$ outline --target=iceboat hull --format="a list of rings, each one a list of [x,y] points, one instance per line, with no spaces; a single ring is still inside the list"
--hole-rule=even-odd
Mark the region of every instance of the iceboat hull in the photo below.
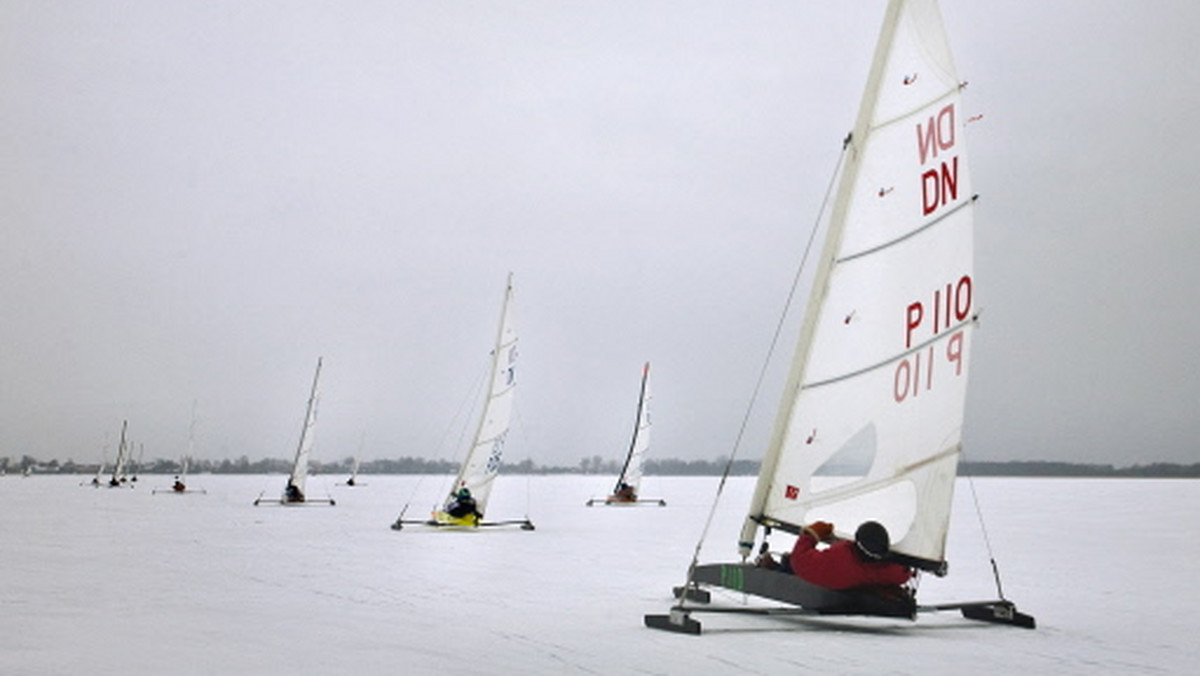
[[[464,517],[455,517],[441,510],[432,513],[430,519],[410,519],[398,518],[391,526],[391,530],[403,530],[405,526],[416,526],[444,530],[472,531],[484,528],[492,528],[510,526],[518,526],[523,530],[536,530],[529,518],[493,521],[483,520],[471,515]]]
[[[840,591],[813,585],[790,573],[762,568],[749,564],[706,564],[695,567],[691,582],[698,586],[687,592],[692,599],[704,600],[704,595],[695,593],[701,585],[716,586],[797,606],[821,615],[864,615],[916,619],[916,605],[912,596],[900,587],[868,588]],[[675,588],[677,596],[686,590]]]
[[[658,498],[643,498],[631,499],[614,496],[609,496],[604,498],[591,498],[585,504],[589,507],[596,505],[619,506],[654,505],[661,507],[666,507],[666,500]]]

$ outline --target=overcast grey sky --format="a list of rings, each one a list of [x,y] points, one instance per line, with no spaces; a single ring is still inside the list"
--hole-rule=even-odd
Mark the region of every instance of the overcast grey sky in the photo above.
[[[198,457],[287,457],[293,452],[316,358],[325,357],[316,460],[363,457],[453,457],[457,450],[438,446],[486,363],[507,272],[514,272],[522,370],[508,459],[574,465],[583,456],[619,457],[631,431],[641,363],[653,362],[654,457],[713,458],[729,452],[801,251],[859,101],[885,2],[565,2],[159,1],[0,2],[0,455],[96,461],[113,451],[123,418],[148,458],[182,455],[196,402]],[[974,187],[979,192],[976,283],[984,320],[976,338],[966,435],[968,460],[1040,459],[1105,462],[1200,461],[1200,319],[1191,307],[1200,283],[1193,192],[1200,176],[1200,72],[1191,43],[1200,24],[1200,3],[1179,1],[942,2],[973,123],[968,140]],[[761,456],[792,347],[797,310],[741,455]]]

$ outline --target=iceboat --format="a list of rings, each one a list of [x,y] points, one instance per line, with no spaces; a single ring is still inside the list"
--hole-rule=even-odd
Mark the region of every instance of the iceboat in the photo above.
[[[891,557],[921,574],[946,575],[945,548],[962,434],[972,337],[977,326],[973,231],[973,196],[966,156],[962,91],[936,0],[890,0],[855,125],[844,142],[836,191],[828,218],[796,349],[775,423],[738,542],[740,563],[699,564],[697,551],[670,613],[645,615],[647,627],[700,634],[702,624],[692,616],[700,612],[817,615],[853,615],[913,618],[923,611],[958,610],[967,618],[1032,628],[1035,622],[1004,597],[996,574],[997,599],[921,606],[912,585],[880,594],[873,590],[832,591],[806,582],[793,574],[759,567],[747,561],[754,551],[768,551],[768,537],[775,531],[799,535],[805,525],[821,519],[835,525],[838,537],[847,538],[864,520],[878,521],[891,533]],[[785,604],[710,606],[712,588],[731,590]]]
[[[305,417],[291,472],[283,492],[279,498],[268,498],[261,494],[254,501],[253,505],[268,504],[293,505],[320,504],[335,505],[336,503],[331,497],[321,498],[310,497],[306,491],[309,457],[313,447],[319,395],[318,385],[322,364],[322,358],[318,358],[307,406]]]
[[[442,506],[432,510],[428,519],[406,519],[407,505],[390,527],[394,530],[403,530],[406,525],[455,530],[471,530],[501,526],[518,526],[525,530],[533,530],[534,526],[529,517],[499,520],[485,518],[493,484],[500,471],[503,452],[510,428],[516,387],[517,335],[514,324],[512,273],[507,279],[498,328],[490,357],[488,389],[484,406],[465,460],[461,464],[453,485]],[[473,500],[474,510],[460,514],[457,506],[465,496]]]
[[[193,404],[192,422],[189,427],[189,432],[187,453],[180,461],[180,473],[175,475],[172,484],[169,488],[152,490],[152,494],[168,493],[178,495],[194,493],[206,494],[206,489],[188,486],[188,469],[195,447],[195,429],[196,425],[195,404]]]
[[[351,459],[351,468],[350,475],[345,481],[337,485],[343,485],[349,487],[366,486],[358,477],[360,462],[359,458],[356,456]]]
[[[130,449],[130,445],[127,440],[127,419],[122,423],[122,429],[118,448],[117,457],[113,467],[113,471],[111,476],[105,485],[111,488],[133,487],[133,483],[129,483],[126,469],[129,461]]]
[[[208,493],[205,489],[188,485],[188,472],[190,457],[186,456],[180,461],[180,473],[175,475],[171,486],[167,488],[157,488],[152,491],[152,494],[173,494],[178,495],[198,493],[203,494]]]
[[[640,485],[644,470],[645,454],[649,448],[650,426],[650,404],[651,398],[649,382],[650,363],[646,362],[643,367],[633,433],[623,466],[610,494],[602,498],[590,498],[585,505],[590,507],[597,504],[622,506],[651,504],[661,506],[667,506],[665,500],[658,498],[643,498],[640,493]]]

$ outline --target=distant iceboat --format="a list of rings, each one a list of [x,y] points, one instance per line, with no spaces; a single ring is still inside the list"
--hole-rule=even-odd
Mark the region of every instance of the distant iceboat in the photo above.
[[[634,428],[628,452],[620,474],[617,479],[611,494],[604,498],[591,498],[585,504],[590,507],[596,504],[611,505],[625,505],[654,504],[660,506],[666,506],[665,500],[658,498],[641,498],[640,493],[640,485],[643,474],[646,452],[649,448],[650,418],[649,408],[651,398],[649,384],[649,375],[650,365],[648,361],[643,368]]]
[[[343,485],[349,487],[358,487],[367,485],[358,478],[360,462],[357,456],[351,459],[351,470],[350,475],[345,482],[337,485]]]
[[[98,465],[96,473],[91,480],[82,481],[79,485],[84,486],[99,487],[103,485],[102,477],[104,473],[105,465],[105,461],[103,461]]]
[[[252,503],[256,506],[263,503],[289,505],[312,504],[322,504],[335,505],[333,498],[311,498],[306,493],[306,481],[308,473],[308,461],[314,442],[314,435],[319,395],[318,385],[322,362],[320,357],[317,363],[304,422],[291,473],[282,495],[278,498],[264,498],[262,494]]]
[[[175,476],[171,487],[164,489],[154,489],[151,494],[174,494],[178,495],[195,493],[206,494],[207,491],[203,488],[189,487],[187,483],[188,479],[187,475],[188,471],[190,458],[185,456],[181,462],[181,470],[179,474]]]
[[[192,421],[189,427],[189,435],[186,455],[180,460],[180,473],[174,477],[172,485],[169,489],[154,489],[151,494],[167,493],[178,494],[198,493],[206,494],[206,489],[189,487],[187,483],[187,476],[190,461],[194,453],[195,445],[195,436],[196,418],[195,403],[193,403]]]
[[[113,472],[109,480],[106,485],[111,488],[132,487],[128,482],[125,469],[128,460],[129,450],[127,440],[127,420],[123,422],[117,457],[113,468]]]
[[[353,461],[351,472],[351,476],[346,480],[346,485],[350,486],[354,486],[358,485],[357,478],[359,467],[359,462],[356,457]]]

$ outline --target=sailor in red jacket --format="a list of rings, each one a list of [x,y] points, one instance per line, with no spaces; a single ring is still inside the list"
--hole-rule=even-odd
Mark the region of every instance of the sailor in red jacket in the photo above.
[[[889,550],[890,540],[886,529],[878,522],[868,521],[859,526],[852,541],[846,540],[837,541],[818,549],[818,542],[827,542],[833,539],[833,525],[825,522],[816,522],[806,527],[796,542],[788,562],[793,572],[803,580],[829,589],[842,590],[867,586],[902,585],[911,578],[912,572],[907,566],[884,560]]]

